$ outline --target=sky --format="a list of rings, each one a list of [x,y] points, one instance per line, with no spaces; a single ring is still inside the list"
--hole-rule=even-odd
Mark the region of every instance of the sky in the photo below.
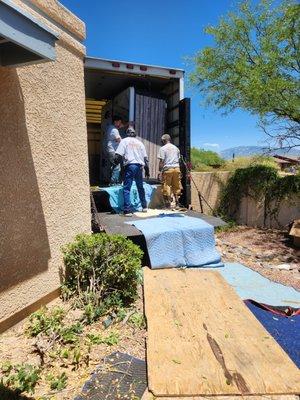
[[[87,38],[85,42],[88,56],[151,64],[184,69],[188,72],[193,68],[187,63],[187,59],[207,45],[213,44],[212,38],[203,31],[207,25],[215,25],[221,16],[233,9],[234,0],[191,0],[187,1],[179,0],[151,0],[147,2],[139,0],[105,0],[60,0],[62,4],[83,20],[86,24]],[[265,136],[257,126],[257,118],[240,110],[225,116],[219,111],[203,106],[203,99],[196,89],[191,87],[188,83],[188,73],[186,73],[185,96],[191,98],[191,133],[193,146],[218,151],[237,146],[264,145]]]

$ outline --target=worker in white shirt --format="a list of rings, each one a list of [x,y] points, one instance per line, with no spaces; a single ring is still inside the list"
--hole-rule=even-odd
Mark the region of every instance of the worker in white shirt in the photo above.
[[[169,134],[164,134],[161,138],[162,146],[159,151],[158,157],[159,161],[159,171],[160,171],[163,184],[162,192],[163,194],[165,205],[167,208],[171,208],[172,199],[172,195],[175,197],[176,207],[180,206],[178,201],[182,190],[181,180],[180,163],[180,151],[176,146],[171,143],[171,138]]]
[[[147,212],[147,204],[145,196],[145,191],[143,185],[143,168],[145,171],[145,176],[149,178],[149,173],[148,158],[144,144],[136,138],[135,130],[131,127],[126,130],[127,137],[121,140],[116,151],[116,163],[119,163],[123,158],[124,172],[124,180],[123,184],[124,196],[124,216],[132,216],[132,207],[130,199],[130,192],[133,180],[135,180],[143,212]]]
[[[114,116],[112,119],[112,124],[109,124],[106,130],[105,143],[106,141],[106,151],[109,162],[110,172],[110,184],[115,185],[120,183],[120,178],[121,168],[119,164],[117,166],[114,162],[115,152],[121,140],[121,136],[118,130],[123,126],[122,118],[118,116]]]

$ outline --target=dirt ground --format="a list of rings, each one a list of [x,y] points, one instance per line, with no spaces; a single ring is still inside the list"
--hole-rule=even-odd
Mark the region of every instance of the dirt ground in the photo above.
[[[289,286],[293,286],[295,289],[300,290],[300,250],[294,247],[291,240],[284,231],[265,229],[250,228],[244,226],[240,226],[228,231],[216,232],[216,241],[217,247],[221,254],[223,262],[239,262],[263,275],[269,279]]]
[[[82,388],[85,382],[90,378],[91,374],[101,362],[104,357],[114,352],[118,351],[129,354],[141,359],[145,359],[145,343],[146,331],[145,327],[140,328],[128,322],[128,318],[134,312],[143,313],[142,288],[139,289],[139,297],[122,322],[112,324],[109,328],[105,329],[102,320],[85,327],[82,335],[82,344],[86,337],[89,333],[108,335],[112,332],[116,333],[119,338],[118,344],[110,346],[104,344],[96,345],[92,345],[89,355],[88,366],[84,361],[77,367],[66,365],[62,362],[47,360],[42,374],[40,383],[37,384],[34,395],[24,394],[24,400],[73,400],[75,396],[80,394]],[[39,355],[34,352],[36,339],[27,337],[24,333],[26,327],[28,323],[28,319],[6,332],[0,336],[0,366],[6,361],[16,364],[29,364],[39,366],[41,365],[41,359]],[[60,391],[50,390],[47,380],[47,374],[61,375],[64,371],[68,378],[67,387]],[[68,311],[68,323],[72,323],[76,322],[78,315],[74,312],[70,311],[70,304],[58,299],[48,305],[49,309],[53,307],[59,306]],[[0,373],[0,382],[1,380],[1,371]]]
[[[140,288],[138,299],[131,309],[127,311],[127,315],[123,321],[113,324],[105,330],[102,320],[85,327],[82,336],[82,344],[88,333],[102,334],[107,335],[111,332],[117,333],[119,337],[119,343],[111,346],[104,344],[92,345],[88,363],[82,362],[78,368],[61,362],[48,360],[46,367],[42,375],[41,383],[37,385],[34,396],[26,396],[26,399],[55,400],[70,400],[80,393],[81,389],[103,357],[117,351],[128,353],[141,359],[145,359],[145,348],[146,330],[144,326],[140,327],[131,324],[129,317],[134,312],[143,313],[143,305],[142,288]],[[216,232],[216,239],[217,247],[221,253],[224,262],[240,262],[274,281],[300,289],[300,250],[293,247],[289,239],[284,232],[272,230],[266,230],[243,227],[238,227],[228,231]],[[30,338],[23,333],[28,323],[28,319],[0,336],[0,364],[6,361],[16,364],[28,363],[39,366],[41,362],[40,356],[34,352],[36,338]],[[68,377],[67,387],[61,391],[50,390],[46,377],[49,373],[61,374],[64,371]],[[49,305],[49,307],[60,306],[67,310],[68,318],[67,323],[75,323],[80,316],[70,309],[70,304],[64,303],[59,299]]]

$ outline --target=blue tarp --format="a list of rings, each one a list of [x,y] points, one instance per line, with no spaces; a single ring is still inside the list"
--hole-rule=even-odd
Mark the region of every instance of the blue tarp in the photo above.
[[[259,307],[255,305],[248,301],[245,302],[245,303],[255,316],[261,323],[270,334],[274,338],[290,357],[300,369],[300,345],[299,347],[300,339],[300,315],[296,316],[288,317],[274,314]]]
[[[123,189],[123,185],[114,185],[116,186],[104,187],[100,187],[99,189],[108,193],[109,197],[109,201],[111,206],[114,210],[114,211],[119,212],[123,210],[124,206]],[[138,194],[137,188],[135,182],[133,182],[131,190],[131,197],[132,211],[139,211],[142,209]],[[145,191],[146,199],[148,206],[150,202],[153,194],[156,188],[155,186],[148,184],[144,182],[143,184]]]
[[[173,214],[169,215],[162,215],[158,217],[135,221],[131,221],[126,223],[133,225],[143,233],[145,237],[152,268],[179,267],[183,266],[190,267],[205,267],[203,266],[218,267],[223,266],[220,256],[215,247],[214,230],[213,226],[200,219],[182,215],[183,214]]]
[[[279,306],[291,306],[296,308],[300,308],[300,292],[292,288],[269,280],[246,266],[236,263],[226,263],[224,268],[220,268],[219,271],[225,279],[236,291],[242,299],[251,299],[261,303],[269,304]]]

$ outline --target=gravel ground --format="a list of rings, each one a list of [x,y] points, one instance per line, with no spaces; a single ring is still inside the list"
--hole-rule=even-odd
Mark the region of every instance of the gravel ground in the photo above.
[[[240,226],[232,230],[220,232],[216,233],[216,239],[217,247],[221,254],[223,262],[239,262],[263,275],[271,280],[293,287],[300,291],[300,250],[294,247],[291,240],[284,231],[265,229],[251,228]]]

